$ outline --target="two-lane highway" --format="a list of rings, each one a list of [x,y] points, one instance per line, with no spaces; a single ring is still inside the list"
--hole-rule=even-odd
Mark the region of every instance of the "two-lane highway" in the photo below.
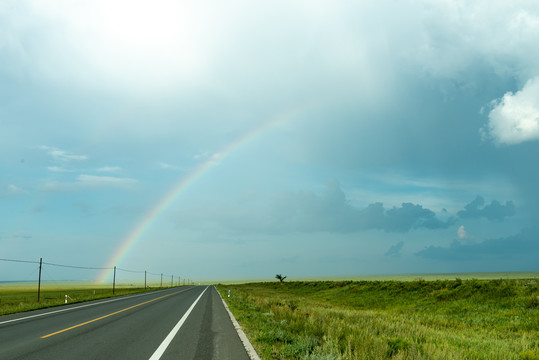
[[[249,359],[215,288],[211,286],[198,286],[171,289],[56,308],[0,317],[0,359],[156,359]]]

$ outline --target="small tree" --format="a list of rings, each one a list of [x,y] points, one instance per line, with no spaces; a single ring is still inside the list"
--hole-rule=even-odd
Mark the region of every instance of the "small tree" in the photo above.
[[[283,276],[280,274],[278,274],[274,277],[277,279],[282,283],[287,277],[288,276]]]

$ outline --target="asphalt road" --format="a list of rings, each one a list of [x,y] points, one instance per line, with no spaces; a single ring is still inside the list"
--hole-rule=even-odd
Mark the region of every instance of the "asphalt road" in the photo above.
[[[12,315],[0,316],[0,360],[12,359],[153,359],[221,359],[248,360],[249,358],[238,336],[215,288],[211,286],[196,286],[167,289],[160,291],[72,305]]]

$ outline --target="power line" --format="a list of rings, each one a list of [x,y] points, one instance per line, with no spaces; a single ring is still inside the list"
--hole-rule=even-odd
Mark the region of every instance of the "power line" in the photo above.
[[[52,266],[70,268],[84,269],[91,270],[100,270],[111,269],[113,268],[107,267],[91,267],[73,266],[69,265],[57,264],[45,262],[42,263],[48,265]]]
[[[61,264],[51,263],[45,262],[41,262],[44,265],[66,268],[71,268],[89,270],[110,270],[115,269],[112,267],[91,267],[77,266]],[[173,274],[153,273],[145,271],[130,270],[118,268],[116,266],[116,270],[132,273],[136,273],[140,274],[145,273],[148,275],[171,277]],[[33,261],[14,259],[10,259],[0,258],[0,261],[20,263],[40,264],[39,261]],[[185,278],[184,281],[185,283]]]
[[[6,259],[0,258],[0,261],[16,262],[19,263],[28,263],[39,264],[39,262],[37,261],[30,261],[22,260]]]
[[[146,271],[140,271],[130,270],[122,269],[117,267],[116,270],[118,270],[131,273],[143,273]]]

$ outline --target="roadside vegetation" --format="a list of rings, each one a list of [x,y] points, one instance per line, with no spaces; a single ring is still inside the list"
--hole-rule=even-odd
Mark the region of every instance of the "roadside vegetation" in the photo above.
[[[125,287],[116,288],[113,295],[111,287],[94,287],[70,285],[70,287],[62,286],[51,286],[41,290],[39,303],[37,300],[37,294],[36,287],[22,286],[12,286],[4,285],[0,287],[0,315],[15,313],[57,306],[65,304],[66,295],[68,295],[68,303],[76,303],[93,300],[157,290],[161,288]]]
[[[262,359],[310,359],[319,360],[342,359],[539,359],[539,283],[535,279],[465,280],[402,281],[284,282],[219,285],[217,287]],[[224,296],[231,289],[231,297]]]

